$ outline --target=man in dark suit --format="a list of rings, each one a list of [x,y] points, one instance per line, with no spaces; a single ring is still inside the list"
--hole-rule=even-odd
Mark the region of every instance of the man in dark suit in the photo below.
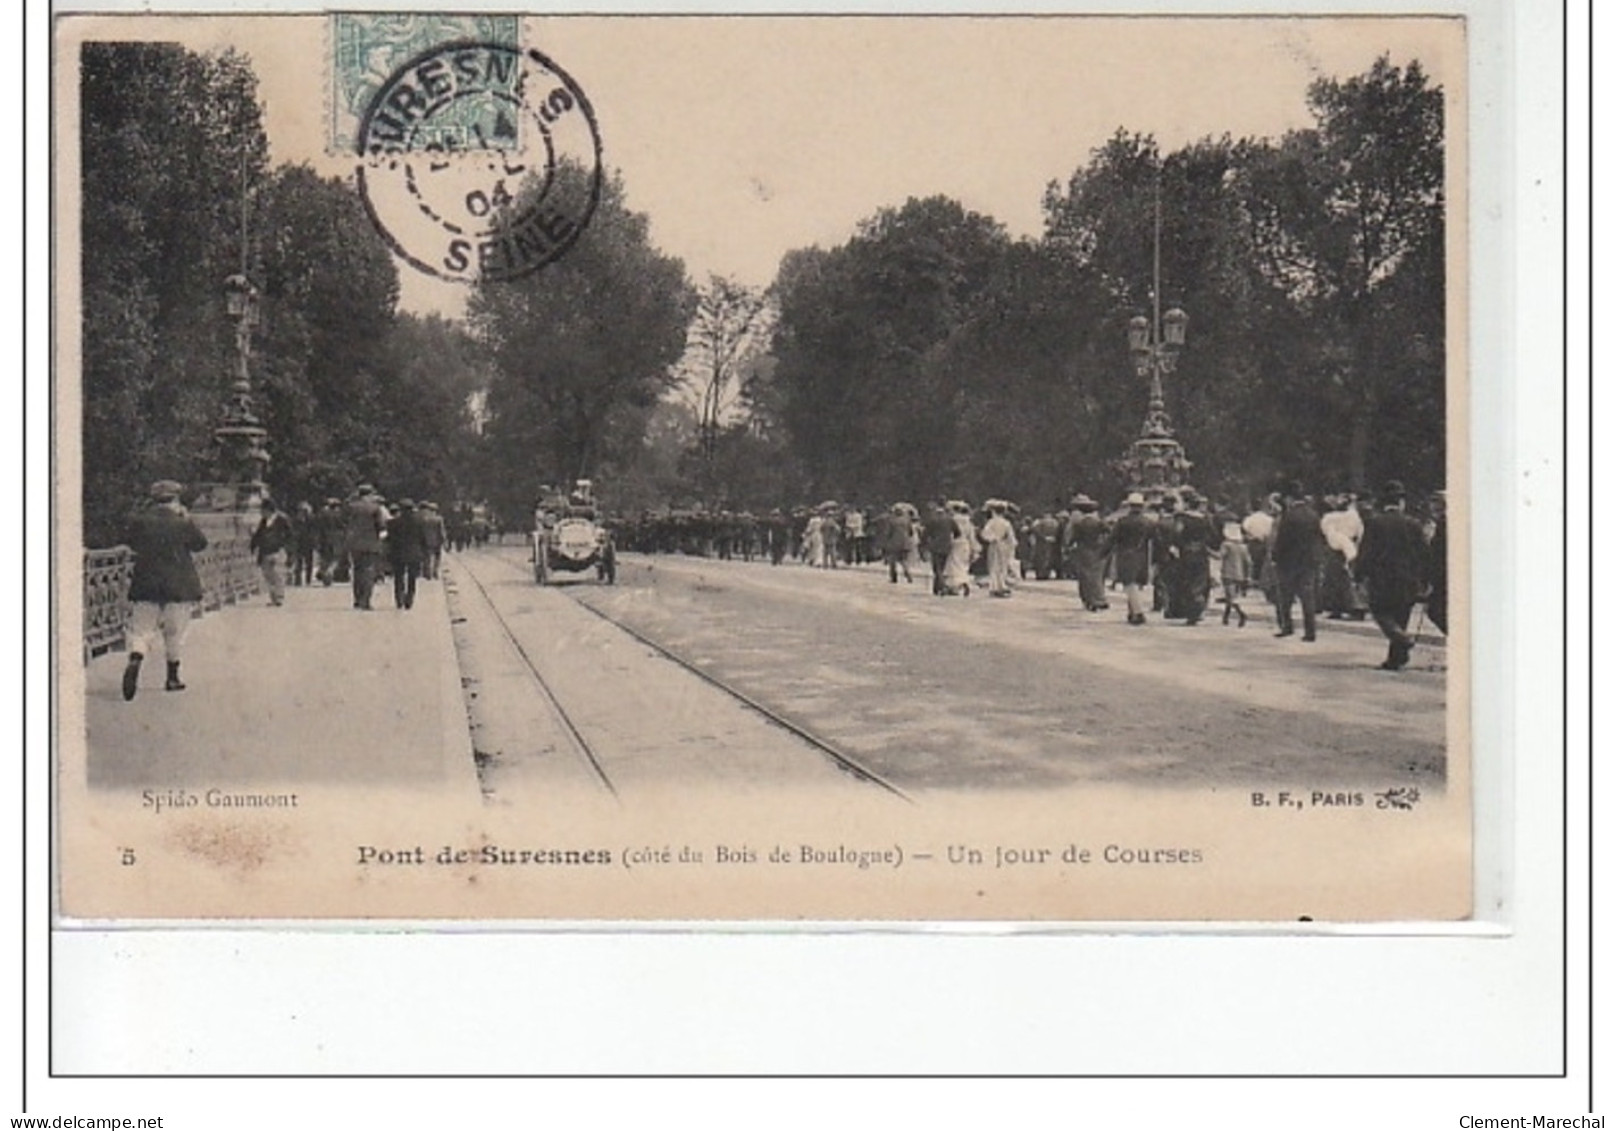
[[[1278,582],[1277,616],[1279,625],[1278,637],[1294,635],[1293,604],[1299,597],[1303,618],[1303,642],[1315,641],[1319,574],[1327,544],[1321,528],[1320,516],[1310,503],[1301,484],[1291,483],[1286,507],[1278,520],[1270,551]]]
[[[386,527],[387,514],[375,495],[373,486],[361,483],[347,504],[345,529],[347,550],[352,570],[353,604],[356,609],[371,610],[372,593],[383,555],[383,533]]]
[[[1123,585],[1128,607],[1127,624],[1142,625],[1147,622],[1141,588],[1149,582],[1150,562],[1158,548],[1158,527],[1143,514],[1146,503],[1143,493],[1134,491],[1126,499],[1127,511],[1117,519],[1112,529],[1112,544],[1116,577]]]
[[[1027,548],[1028,557],[1027,570],[1041,580],[1057,577],[1060,571],[1064,523],[1051,512],[1045,511],[1030,523],[1024,544]]]
[[[1177,582],[1178,564],[1169,551],[1176,541],[1178,522],[1178,496],[1168,490],[1158,501],[1155,528],[1155,543],[1152,549],[1153,581],[1152,599],[1154,611],[1162,612],[1164,618],[1177,619],[1186,615],[1180,606],[1180,594]]]
[[[250,538],[249,547],[254,554],[263,575],[271,604],[278,607],[284,603],[285,578],[284,574],[286,551],[295,543],[296,533],[290,519],[276,504],[272,498],[266,496],[260,503],[260,522]]]
[[[1176,589],[1176,600],[1170,602],[1184,617],[1188,625],[1197,625],[1202,618],[1209,600],[1210,582],[1210,553],[1221,544],[1221,534],[1201,508],[1203,501],[1195,490],[1184,488],[1181,492],[1183,511],[1178,515],[1171,550],[1174,561],[1173,582]]]
[[[388,522],[386,539],[387,555],[393,576],[395,604],[401,611],[412,608],[416,590],[417,579],[428,556],[427,539],[421,516],[408,497],[398,502],[396,515]]]
[[[871,525],[874,548],[880,552],[882,559],[887,566],[890,582],[896,584],[900,569],[906,582],[913,580],[909,567],[909,545],[912,523],[906,504],[895,504],[892,508],[875,516]]]
[[[318,568],[317,575],[322,584],[328,587],[335,581],[347,581],[346,540],[345,530],[346,522],[345,509],[341,500],[330,496],[316,517],[318,532]]]
[[[208,541],[180,504],[181,485],[168,479],[153,484],[149,492],[155,505],[133,516],[123,539],[134,555],[134,567],[128,594],[132,607],[128,638],[130,650],[122,681],[122,696],[127,701],[136,697],[142,660],[160,631],[164,643],[167,666],[166,691],[182,691],[186,687],[180,680],[181,646],[196,603],[202,599],[202,586],[191,555],[206,548]]]
[[[441,563],[442,548],[446,540],[445,525],[435,503],[429,500],[422,503],[417,511],[425,540],[426,558],[422,566],[421,575],[425,580],[437,580]]]
[[[944,581],[944,571],[958,529],[945,503],[937,502],[932,505],[923,523],[922,530],[923,547],[932,564],[933,576],[933,595],[946,595],[948,588]]]
[[[1370,613],[1389,641],[1388,656],[1379,668],[1396,672],[1406,666],[1414,644],[1406,631],[1412,608],[1422,595],[1427,578],[1427,548],[1421,524],[1404,512],[1405,491],[1401,483],[1392,479],[1382,489],[1378,509],[1367,519],[1356,565],[1357,576],[1366,584]]]
[[[790,520],[779,508],[774,508],[764,521],[770,564],[776,566],[780,565],[789,552],[791,539],[790,534],[791,529]]]

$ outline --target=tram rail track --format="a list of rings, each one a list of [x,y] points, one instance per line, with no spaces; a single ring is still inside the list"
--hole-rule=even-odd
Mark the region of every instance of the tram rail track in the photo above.
[[[616,799],[619,795],[616,786],[605,769],[599,754],[585,736],[523,644],[513,631],[482,582],[471,569],[457,571],[472,582],[501,633],[512,649],[581,759],[599,785]]]
[[[553,590],[669,662],[746,707],[772,725],[787,732],[830,761],[837,770],[911,804],[914,800],[902,789],[837,744],[725,680],[670,647],[583,598],[576,590],[584,585],[550,586]],[[600,759],[569,715],[525,648],[521,645],[485,587],[470,569],[461,571],[472,579],[503,633],[512,645],[578,748],[583,751],[600,779],[616,794]],[[530,571],[506,555],[493,555],[493,559],[528,577]]]

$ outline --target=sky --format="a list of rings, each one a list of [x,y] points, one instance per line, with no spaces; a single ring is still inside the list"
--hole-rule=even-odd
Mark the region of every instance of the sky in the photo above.
[[[1463,80],[1462,23],[1449,19],[1006,17],[527,17],[522,38],[560,65],[586,93],[596,113],[606,165],[622,172],[629,207],[649,214],[653,242],[682,261],[695,281],[715,272],[758,286],[771,282],[782,254],[796,247],[844,243],[860,220],[914,196],[945,194],[997,219],[1018,237],[1042,231],[1041,195],[1050,180],[1064,181],[1118,128],[1154,134],[1166,150],[1209,135],[1274,136],[1311,124],[1304,93],[1315,78],[1360,74],[1382,53],[1400,65],[1415,59],[1448,91],[1450,162]],[[326,174],[350,175],[354,158],[327,153],[328,43],[324,16],[146,18],[114,24],[119,37],[172,39],[203,50],[232,44],[251,58],[259,79],[273,161],[309,162]],[[403,308],[456,314],[463,309],[465,287],[432,279],[400,261]]]

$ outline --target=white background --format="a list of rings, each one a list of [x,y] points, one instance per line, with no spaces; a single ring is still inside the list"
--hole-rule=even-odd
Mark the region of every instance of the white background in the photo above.
[[[1588,1110],[1588,533],[1600,520],[1588,503],[1588,318],[1586,13],[1528,0],[1421,8],[1470,13],[1476,249],[1475,442],[1488,444],[1475,500],[1477,654],[1485,740],[1513,761],[1486,813],[1501,931],[1302,938],[1240,935],[1010,937],[975,934],[292,932],[271,930],[60,932],[53,937],[58,1055],[113,1070],[304,1072],[1124,1074],[1442,1073],[1471,1079],[509,1081],[48,1079],[47,986],[49,467],[47,22],[33,11],[27,38],[27,218],[12,247],[26,247],[26,525],[21,554],[0,554],[0,582],[25,595],[27,673],[28,869],[27,986],[17,965],[4,993],[29,1016],[0,1027],[0,1117],[20,1111],[24,1040],[30,1115],[165,1115],[165,1127],[433,1127],[475,1116],[545,1126],[610,1126],[684,1121],[740,1127],[888,1123],[980,1126],[1235,1123],[1248,1127],[1458,1127],[1460,1116],[1571,1115]],[[1571,42],[1568,169],[1562,149],[1561,34]],[[20,868],[0,869],[0,906],[21,905]],[[1567,339],[1561,275],[1566,220],[1572,265]],[[4,72],[14,99],[22,64],[12,39]],[[1568,540],[1570,612],[1563,615],[1561,540]],[[1568,818],[1568,874],[1560,868],[1561,814]],[[1568,892],[1568,940],[1560,939],[1561,893]],[[1561,712],[1568,635],[1569,716]],[[1332,2],[1331,12],[1384,9]],[[1243,3],[1244,12],[1300,7]],[[1568,724],[1568,780],[1560,771]]]

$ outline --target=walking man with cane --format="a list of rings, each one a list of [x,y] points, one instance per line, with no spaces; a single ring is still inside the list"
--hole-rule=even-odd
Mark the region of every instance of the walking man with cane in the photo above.
[[[1383,487],[1378,507],[1366,522],[1356,565],[1358,577],[1366,583],[1370,613],[1390,643],[1388,653],[1381,670],[1399,671],[1408,663],[1415,641],[1406,633],[1412,609],[1423,594],[1427,573],[1427,549],[1421,525],[1404,511],[1405,490],[1400,482],[1392,479]]]

